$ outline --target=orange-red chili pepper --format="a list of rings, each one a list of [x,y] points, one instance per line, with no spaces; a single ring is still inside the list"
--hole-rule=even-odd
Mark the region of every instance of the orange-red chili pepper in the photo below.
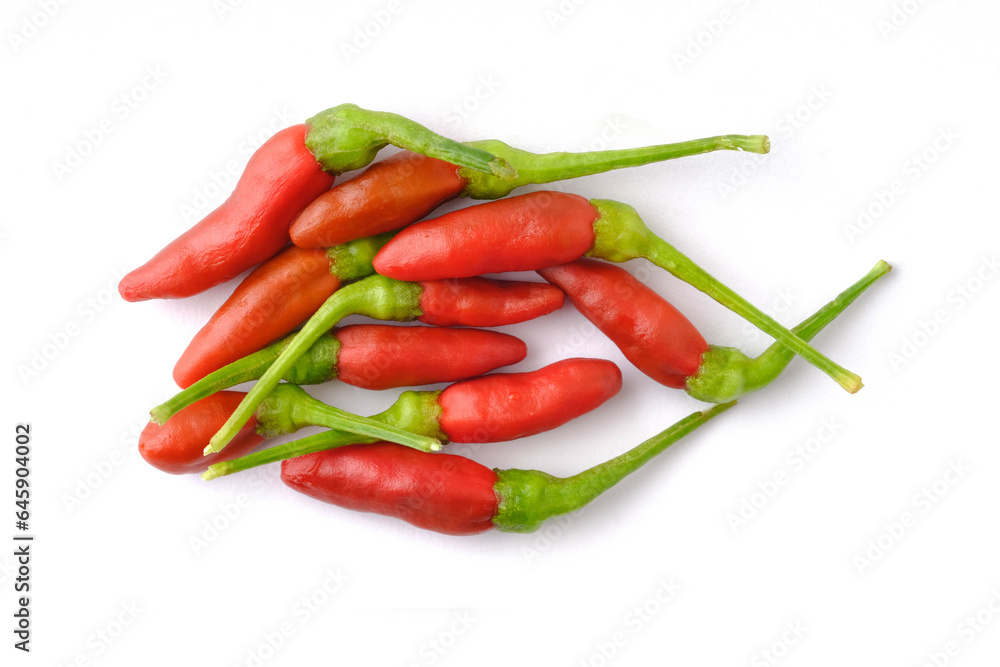
[[[441,204],[457,196],[465,186],[465,180],[460,175],[460,167],[416,153],[401,152],[383,161],[373,164],[361,174],[320,195],[295,218],[290,229],[291,238],[296,245],[315,248],[335,246],[348,241],[401,228],[421,218]]]
[[[373,272],[371,261],[375,253],[389,239],[388,235],[359,240],[326,250],[289,247],[259,266],[246,277],[192,340],[175,365],[173,375],[178,386],[185,388],[214,371],[255,352],[292,331],[308,319],[323,302],[346,282],[369,275]]]

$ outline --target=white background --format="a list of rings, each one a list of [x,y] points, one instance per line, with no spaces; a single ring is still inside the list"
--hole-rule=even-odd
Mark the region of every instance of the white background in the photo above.
[[[3,664],[450,665],[522,663],[576,665],[708,664],[714,665],[993,664],[1000,651],[1000,539],[997,535],[1000,461],[995,428],[999,281],[990,265],[998,249],[995,140],[1000,66],[997,7],[984,1],[798,3],[791,0],[690,2],[396,3],[54,2],[15,0],[0,9],[4,139],[0,228],[5,354],[0,472],[0,540],[13,545],[14,424],[32,424],[32,654],[13,650],[13,546],[0,548]],[[148,409],[172,394],[171,367],[191,337],[233,288],[231,283],[182,302],[123,303],[116,295],[117,276],[139,265],[182,231],[229,194],[213,186],[213,175],[277,129],[345,101],[404,114],[458,139],[499,138],[533,151],[635,146],[728,133],[769,133],[774,147],[768,158],[722,153],[559,184],[566,191],[629,202],[661,234],[781,320],[793,325],[885,258],[896,269],[816,341],[827,354],[863,376],[867,387],[852,397],[803,362],[572,518],[530,535],[439,536],[388,518],[347,512],[295,495],[280,483],[276,468],[208,483],[165,475],[143,464],[134,446]],[[566,476],[615,455],[701,405],[644,377],[568,306],[554,316],[506,329],[530,344],[523,371],[569,355],[610,357],[624,369],[625,389],[604,407],[553,433],[465,451],[488,466],[535,468]],[[769,340],[694,290],[635,261],[628,267],[673,301],[715,343],[758,353]],[[312,390],[327,401],[367,414],[386,408],[399,391],[371,393],[333,385]],[[826,441],[804,466],[788,454],[821,434]],[[89,153],[68,173],[58,167],[74,149]],[[879,200],[897,179],[903,192],[881,210]],[[758,507],[744,525],[731,521],[751,499]],[[856,228],[859,208],[875,212],[866,229]],[[759,496],[778,472],[788,482]],[[917,496],[936,487],[933,503]]]

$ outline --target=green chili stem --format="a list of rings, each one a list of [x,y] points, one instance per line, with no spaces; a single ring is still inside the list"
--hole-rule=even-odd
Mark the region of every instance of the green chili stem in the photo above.
[[[644,256],[658,266],[666,269],[673,275],[695,287],[740,316],[828,375],[850,393],[856,393],[863,385],[860,377],[837,364],[807,343],[696,264],[659,237],[655,237]]]
[[[372,416],[370,420],[414,434],[414,438],[424,437],[416,448],[431,451],[441,450],[440,442],[448,442],[448,437],[441,429],[439,421],[441,410],[437,400],[442,391],[411,391],[402,392],[396,401],[387,410]],[[224,468],[217,468],[215,473],[209,467],[210,478],[331,448],[345,444],[375,442],[383,437],[376,435],[369,438],[359,435],[338,431],[345,437],[343,441],[329,436],[337,445],[325,446],[323,437],[312,440],[308,438],[274,447],[217,465],[226,467],[226,472],[218,472]],[[277,387],[258,410],[258,414],[271,424],[277,433],[292,432],[304,425],[324,425],[314,415],[295,413],[288,415],[288,409],[281,410],[282,405],[289,405],[289,398],[283,396],[274,400],[279,390],[293,386],[284,383]],[[273,399],[277,408],[272,413],[281,411],[277,419],[261,415],[265,405]],[[296,402],[304,401],[297,395],[306,393],[300,390],[295,393]],[[294,423],[299,417],[304,417],[306,423]],[[331,407],[316,401],[322,409]],[[286,391],[280,393],[289,394],[293,392]],[[329,431],[319,435],[335,432]],[[316,400],[306,396],[311,401]]]
[[[756,358],[750,358],[737,348],[713,346],[703,355],[700,368],[686,383],[686,390],[692,397],[709,402],[724,403],[764,387],[780,375],[796,355],[780,342],[776,342]],[[872,285],[891,270],[891,265],[881,260],[877,265],[862,278],[797,326],[790,330],[805,341],[809,341],[838,316]]]
[[[587,255],[621,263],[639,257],[643,257],[706,294],[722,305],[739,315],[827,374],[850,393],[855,393],[863,387],[860,377],[838,365],[710,274],[692,260],[650,230],[631,206],[608,200],[590,200],[599,213],[594,225],[595,243]]]
[[[374,257],[383,246],[396,234],[397,230],[353,240],[333,247],[327,248],[326,253],[330,266],[330,272],[344,282],[346,282],[369,276],[375,272],[372,264]]]
[[[338,174],[366,166],[372,162],[380,149],[389,144],[463,167],[494,175],[505,180],[514,180],[517,172],[504,160],[484,150],[452,140],[436,133],[414,121],[393,113],[365,110],[353,104],[343,104],[320,113],[306,121],[309,128],[305,143],[326,171]]]
[[[890,272],[893,267],[881,259],[866,275],[812,315],[791,330],[795,334],[803,341],[810,341],[878,280]],[[761,374],[772,379],[781,373],[794,357],[795,353],[780,342],[775,342],[754,360]]]
[[[530,184],[538,184],[580,177],[622,168],[632,167],[720,150],[742,150],[755,153],[768,153],[769,141],[765,135],[723,135],[719,136],[676,143],[627,149],[577,153],[559,152],[543,154],[535,154],[519,151],[509,157],[501,153],[518,171],[518,177],[514,182],[514,187]]]
[[[222,451],[248,420],[263,400],[277,385],[283,376],[303,353],[324,333],[347,315],[358,314],[385,320],[408,321],[420,316],[419,300],[422,290],[418,284],[395,281],[379,275],[374,275],[344,287],[328,298],[264,373],[220,430],[213,436],[205,450],[206,454]],[[354,432],[355,425],[345,425],[341,429]],[[384,438],[394,442],[394,436],[387,433]],[[370,426],[382,428],[377,422],[370,421]]]
[[[162,424],[181,410],[206,397],[233,386],[257,379],[277,359],[284,344],[283,340],[229,364],[207,375],[150,411],[151,420],[155,423]]]
[[[633,167],[720,150],[738,150],[756,153],[767,153],[770,147],[769,138],[763,135],[723,135],[713,137],[669,144],[625,149],[575,153],[561,152],[538,154],[518,149],[498,140],[475,141],[468,144],[485,150],[504,159],[517,170],[517,178],[510,182],[487,173],[462,169],[460,175],[466,183],[463,196],[478,199],[496,199],[507,195],[515,188],[530,184],[538,184],[602,173],[615,169]]]
[[[305,438],[257,452],[253,454],[228,461],[219,462],[211,465],[201,477],[207,481],[223,476],[296,457],[352,444],[375,442],[375,439],[335,430],[329,430],[309,436]]]
[[[536,530],[548,518],[578,510],[637,470],[654,457],[706,422],[733,406],[735,402],[712,407],[708,410],[691,414],[660,433],[619,456],[568,478],[559,478],[534,470],[499,470],[495,489],[501,500],[492,524],[499,530],[509,532],[530,532]]]
[[[363,417],[323,403],[305,394],[308,399],[295,403],[295,418],[310,424],[348,432],[361,436],[386,440],[424,451],[440,451],[441,445],[437,439],[412,432],[378,419]]]

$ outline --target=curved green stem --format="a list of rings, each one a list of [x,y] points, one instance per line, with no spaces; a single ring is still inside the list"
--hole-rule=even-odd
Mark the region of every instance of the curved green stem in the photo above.
[[[619,262],[642,257],[695,287],[752,324],[828,375],[850,393],[855,393],[863,387],[860,377],[835,363],[706,271],[685,255],[650,230],[631,206],[607,200],[590,200],[600,214],[594,224],[595,242],[588,256]]]
[[[347,315],[358,314],[384,320],[407,321],[420,316],[419,301],[422,290],[418,284],[397,281],[378,275],[374,275],[344,287],[329,297],[284,349],[246,396],[218,433],[213,436],[205,450],[205,455],[221,451],[235,436],[265,398],[276,386],[297,360],[320,336]]]
[[[634,472],[650,460],[689,433],[736,404],[730,403],[713,407],[708,410],[692,414],[622,455],[568,478],[558,478],[543,472],[531,470],[497,470],[498,478],[494,488],[501,500],[493,520],[494,527],[504,532],[531,532],[538,529],[545,519],[578,510]]]
[[[750,358],[736,348],[712,346],[702,358],[702,363],[697,373],[687,380],[686,391],[696,399],[717,403],[727,402],[766,386],[780,375],[796,355],[780,342],[776,342],[756,358]],[[837,317],[863,293],[892,269],[891,265],[881,260],[865,276],[790,331],[803,340],[808,342]]]
[[[337,174],[365,167],[373,161],[379,150],[389,144],[463,167],[491,174],[505,180],[514,180],[517,172],[501,158],[481,149],[446,138],[415,122],[397,114],[367,110],[352,104],[343,104],[319,113],[306,121],[307,126],[306,145],[326,171]]]
[[[597,174],[616,169],[638,166],[720,150],[736,150],[757,153],[767,153],[770,148],[769,137],[762,135],[722,135],[713,137],[660,145],[617,150],[595,151],[578,153],[560,152],[537,154],[515,148],[499,140],[472,141],[468,144],[485,150],[506,160],[517,172],[517,178],[509,182],[480,171],[461,169],[460,174],[466,184],[463,195],[474,199],[496,199],[507,195],[515,188],[530,184],[539,184]]]
[[[315,434],[299,440],[263,450],[250,455],[231,460],[212,464],[201,477],[206,481],[256,467],[282,461],[286,459],[353,444],[376,442],[375,439],[335,430],[331,430]]]

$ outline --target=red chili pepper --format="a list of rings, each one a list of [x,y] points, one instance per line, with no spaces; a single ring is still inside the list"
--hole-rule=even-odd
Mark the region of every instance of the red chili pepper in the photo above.
[[[560,478],[534,470],[493,470],[460,456],[445,454],[426,454],[388,443],[340,447],[287,460],[282,463],[282,480],[293,489],[322,501],[350,509],[396,517],[421,528],[452,535],[473,535],[493,528],[506,532],[533,532],[547,519],[580,509],[686,435],[732,405],[728,403],[691,415],[620,456],[569,478]]]
[[[658,382],[672,388],[683,388],[688,378],[698,371],[703,356],[709,349],[709,345],[689,320],[658,294],[619,266],[595,260],[581,259],[571,263],[540,270],[541,276],[564,291],[579,311],[611,339],[631,363]]]
[[[387,410],[370,418],[375,422],[401,427],[412,433],[433,437],[442,442],[479,443],[505,441],[525,437],[553,429],[596,408],[618,393],[622,386],[621,372],[613,362],[601,359],[574,358],[561,361],[531,372],[495,374],[453,384],[442,391],[407,391]],[[258,466],[362,441],[358,436],[331,431],[211,466],[203,477],[209,479]]]
[[[297,216],[289,230],[293,242],[302,247],[319,248],[340,245],[342,238],[351,240],[401,228],[421,218],[441,204],[457,196],[465,186],[465,180],[459,174],[460,168],[453,164],[414,153],[401,152],[383,161],[373,164],[360,175],[320,195]]]
[[[794,354],[778,342],[753,360],[734,348],[709,346],[691,323],[661,296],[620,267],[590,259],[581,259],[569,264],[540,270],[539,274],[562,289],[581,313],[607,335],[632,363],[645,374],[668,387],[683,388],[697,399],[720,403],[726,402],[762,387],[774,380],[792,360]],[[892,267],[881,260],[869,273],[792,331],[803,340],[808,342]]]
[[[250,419],[225,451],[207,456],[203,455],[203,450],[208,438],[222,426],[245,395],[241,392],[224,391],[205,398],[179,413],[166,426],[150,421],[139,436],[139,452],[146,461],[158,469],[173,474],[203,472],[211,464],[245,455],[262,443],[265,438],[257,432],[256,419]]]
[[[482,150],[447,139],[399,115],[364,110],[352,105],[342,105],[318,114],[305,123],[281,130],[255,152],[228,200],[146,263],[124,277],[118,288],[123,298],[129,301],[190,296],[226,281],[274,255],[289,241],[288,229],[294,217],[333,183],[335,175],[368,165],[380,149],[391,143],[471,168],[488,171],[502,178],[514,178],[514,173],[504,161]]]
[[[353,313],[384,320],[409,321],[416,319],[428,324],[454,324],[476,326],[499,326],[528,320],[553,311],[563,304],[563,295],[559,289],[544,283],[524,283],[520,286],[479,278],[444,281],[400,282],[378,275],[373,275],[342,288],[331,296],[285,347],[263,375],[228,422],[212,439],[206,453],[220,451],[245,422],[260,403],[312,344],[344,317]]]
[[[572,358],[560,361],[530,373],[492,374],[452,385],[442,392],[437,402],[440,407],[439,421],[443,433],[453,442],[491,442],[517,439],[550,430],[595,408],[619,392],[622,385],[621,372],[613,362],[601,359]]]
[[[367,419],[321,403],[293,383],[281,383],[263,401],[239,433],[237,454],[203,456],[203,450],[212,433],[233,413],[246,395],[240,392],[220,392],[185,407],[163,425],[150,422],[140,438],[140,450],[149,463],[168,472],[204,472],[210,464],[226,462],[224,467],[215,466],[205,475],[207,479],[314,451],[318,441],[321,449],[351,443],[374,442],[388,434],[403,434],[406,445],[424,450],[439,447],[438,442],[496,442],[523,437],[555,428],[599,406],[621,390],[621,374],[615,363],[598,359],[569,359],[528,373],[498,374],[452,384],[442,391],[405,391],[388,410]],[[268,438],[293,432],[307,426],[325,426],[336,430],[259,452],[256,456],[235,459]],[[344,432],[347,427],[368,430],[363,434]]]
[[[273,256],[289,241],[288,228],[295,216],[309,203],[333,184],[334,177],[324,171],[305,145],[306,125],[297,125],[278,132],[254,153],[230,197],[218,208],[167,246],[145,264],[126,275],[119,284],[119,292],[126,301],[139,301],[156,298],[180,298],[193,295],[233,278],[249,268]]]
[[[450,535],[470,535],[483,532],[493,527],[493,520],[498,508],[496,472],[463,456],[444,454],[422,457],[410,456],[411,450],[388,443],[350,445],[282,461],[281,478],[290,488],[322,501],[357,511],[370,512],[399,518],[418,527]]]
[[[554,192],[536,192],[468,208],[415,224],[400,232],[378,252],[372,264],[378,273],[401,280],[425,280],[499,272],[546,268],[563,264],[585,255],[617,262],[643,257],[705,293],[724,306],[735,312],[830,376],[849,392],[854,393],[862,387],[861,378],[839,366],[711,275],[664,240],[652,233],[632,207],[607,200],[587,200],[576,195]]]
[[[139,450],[145,460],[158,469],[174,474],[203,472],[212,464],[246,454],[266,439],[289,433],[308,426],[321,426],[364,433],[346,436],[356,439],[389,437],[424,451],[441,449],[435,438],[404,431],[388,423],[375,422],[327,405],[313,398],[295,384],[285,383],[280,385],[258,407],[233,441],[232,452],[204,455],[203,451],[209,439],[230,416],[246,395],[242,392],[220,392],[198,401],[182,410],[164,424],[149,422],[139,437]]]
[[[480,330],[425,327],[403,327],[369,324],[359,324],[332,330],[321,336],[283,376],[284,380],[297,384],[319,384],[335,378],[357,387],[374,390],[454,381],[477,376],[503,366],[519,362],[526,356],[526,346],[520,339],[498,332]],[[294,334],[258,352],[233,362],[201,379],[151,411],[152,421],[162,424],[195,401],[241,383],[259,379],[294,336]]]
[[[174,367],[173,375],[176,383],[183,388],[232,362],[255,352],[292,331],[303,323],[345,282],[369,275],[373,272],[371,261],[377,251],[389,239],[388,234],[356,241],[326,250],[304,249],[291,246],[265,262],[249,274],[192,340]]]
[[[370,167],[363,173],[321,195],[295,218],[290,231],[293,242],[301,247],[328,247],[373,234],[402,228],[420,219],[445,201],[461,196],[477,199],[500,199],[516,188],[529,184],[546,183],[719,150],[741,150],[757,153],[768,153],[769,142],[766,136],[727,135],[673,144],[621,150],[580,153],[554,153],[539,155],[515,149],[500,141],[481,141],[468,144],[504,158],[517,172],[517,179],[509,180],[418,154],[403,152]]]

